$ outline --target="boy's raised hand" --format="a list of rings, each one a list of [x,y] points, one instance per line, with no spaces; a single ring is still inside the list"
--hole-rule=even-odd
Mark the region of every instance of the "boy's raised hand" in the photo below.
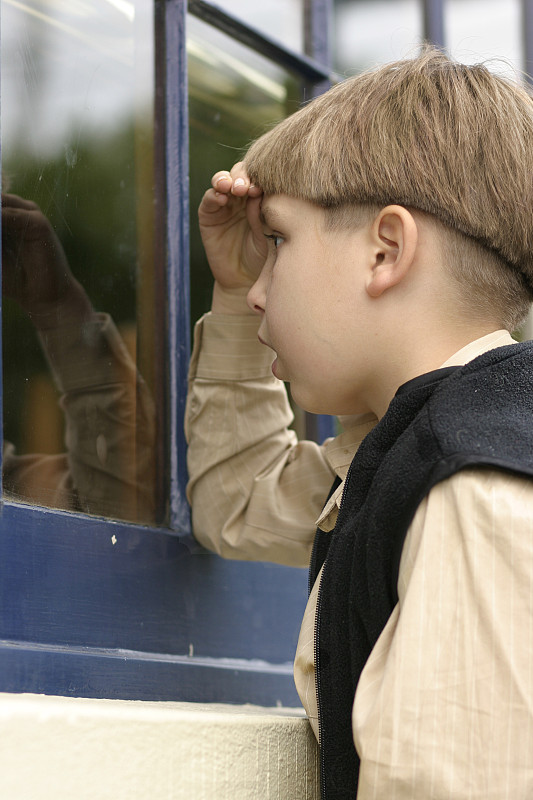
[[[212,187],[204,195],[198,211],[201,236],[209,264],[215,280],[212,311],[222,313],[248,313],[245,300],[248,290],[258,277],[267,255],[267,246],[260,220],[261,188],[251,185],[242,163],[238,163],[229,171],[219,171],[212,177]]]
[[[84,290],[72,274],[61,244],[47,218],[35,203],[13,194],[2,194],[2,290],[4,294],[17,302],[27,313],[36,327],[42,330],[80,322],[91,315],[92,307]]]

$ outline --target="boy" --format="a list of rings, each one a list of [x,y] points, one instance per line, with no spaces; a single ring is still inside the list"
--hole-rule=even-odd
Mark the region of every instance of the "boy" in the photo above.
[[[462,66],[429,48],[419,58],[390,65],[341,83],[260,138],[231,172],[218,172],[198,211],[203,240],[215,280],[212,312],[199,323],[192,362],[187,424],[194,529],[199,541],[226,557],[264,559],[295,565],[311,564],[311,587],[295,661],[295,681],[320,745],[323,798],[528,798],[533,796],[533,412],[532,344],[515,344],[510,335],[528,312],[533,294],[533,103],[523,90],[479,67]],[[287,428],[291,417],[281,381],[289,381],[295,401],[308,411],[339,415],[344,432],[322,446],[298,441]],[[268,352],[254,337],[276,352],[271,374]]]

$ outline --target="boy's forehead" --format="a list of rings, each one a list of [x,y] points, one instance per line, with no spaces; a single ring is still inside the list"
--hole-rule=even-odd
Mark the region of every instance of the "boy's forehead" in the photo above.
[[[261,204],[260,216],[262,221],[269,226],[291,217],[298,215],[312,209],[312,205],[304,200],[287,195],[278,194],[274,195],[265,195]]]

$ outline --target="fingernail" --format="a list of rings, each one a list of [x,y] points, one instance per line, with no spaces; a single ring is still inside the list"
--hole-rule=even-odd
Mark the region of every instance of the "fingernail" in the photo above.
[[[220,181],[225,180],[230,180],[230,176],[228,175],[222,175],[215,181],[215,185],[217,185]]]
[[[234,181],[234,185],[235,187],[240,186],[244,186],[245,184],[245,180],[242,178],[238,178]]]

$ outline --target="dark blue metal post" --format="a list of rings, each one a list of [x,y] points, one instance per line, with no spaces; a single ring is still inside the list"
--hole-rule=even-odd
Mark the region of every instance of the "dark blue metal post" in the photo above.
[[[305,53],[325,66],[331,67],[331,37],[330,33],[332,14],[332,0],[305,0],[304,9],[304,47]]]
[[[3,492],[3,405],[3,361],[2,326],[1,321],[3,317],[3,297],[0,291],[0,502],[2,502]],[[1,176],[2,164],[2,154],[1,141],[0,143],[0,174]],[[0,254],[0,285],[1,287],[2,273],[1,251]],[[0,217],[0,239],[2,235],[1,216]]]
[[[306,54],[329,69],[331,65],[331,36],[332,0],[304,0],[304,49]],[[320,95],[329,88],[332,83],[328,80],[322,80],[313,85],[311,93],[313,97]]]
[[[170,527],[181,533],[190,532],[189,509],[185,500],[185,489],[187,474],[185,457],[186,449],[183,427],[190,346],[189,212],[189,160],[186,35],[185,36],[187,0],[167,0],[165,7],[166,99],[167,212],[168,228],[167,236],[168,280],[169,363],[170,377],[169,397],[170,443]]]
[[[523,36],[524,58],[524,70],[526,74],[526,79],[529,85],[533,88],[533,0],[522,0],[522,24]]]
[[[444,17],[444,0],[423,0],[423,25],[424,39],[438,47],[445,48]]]

